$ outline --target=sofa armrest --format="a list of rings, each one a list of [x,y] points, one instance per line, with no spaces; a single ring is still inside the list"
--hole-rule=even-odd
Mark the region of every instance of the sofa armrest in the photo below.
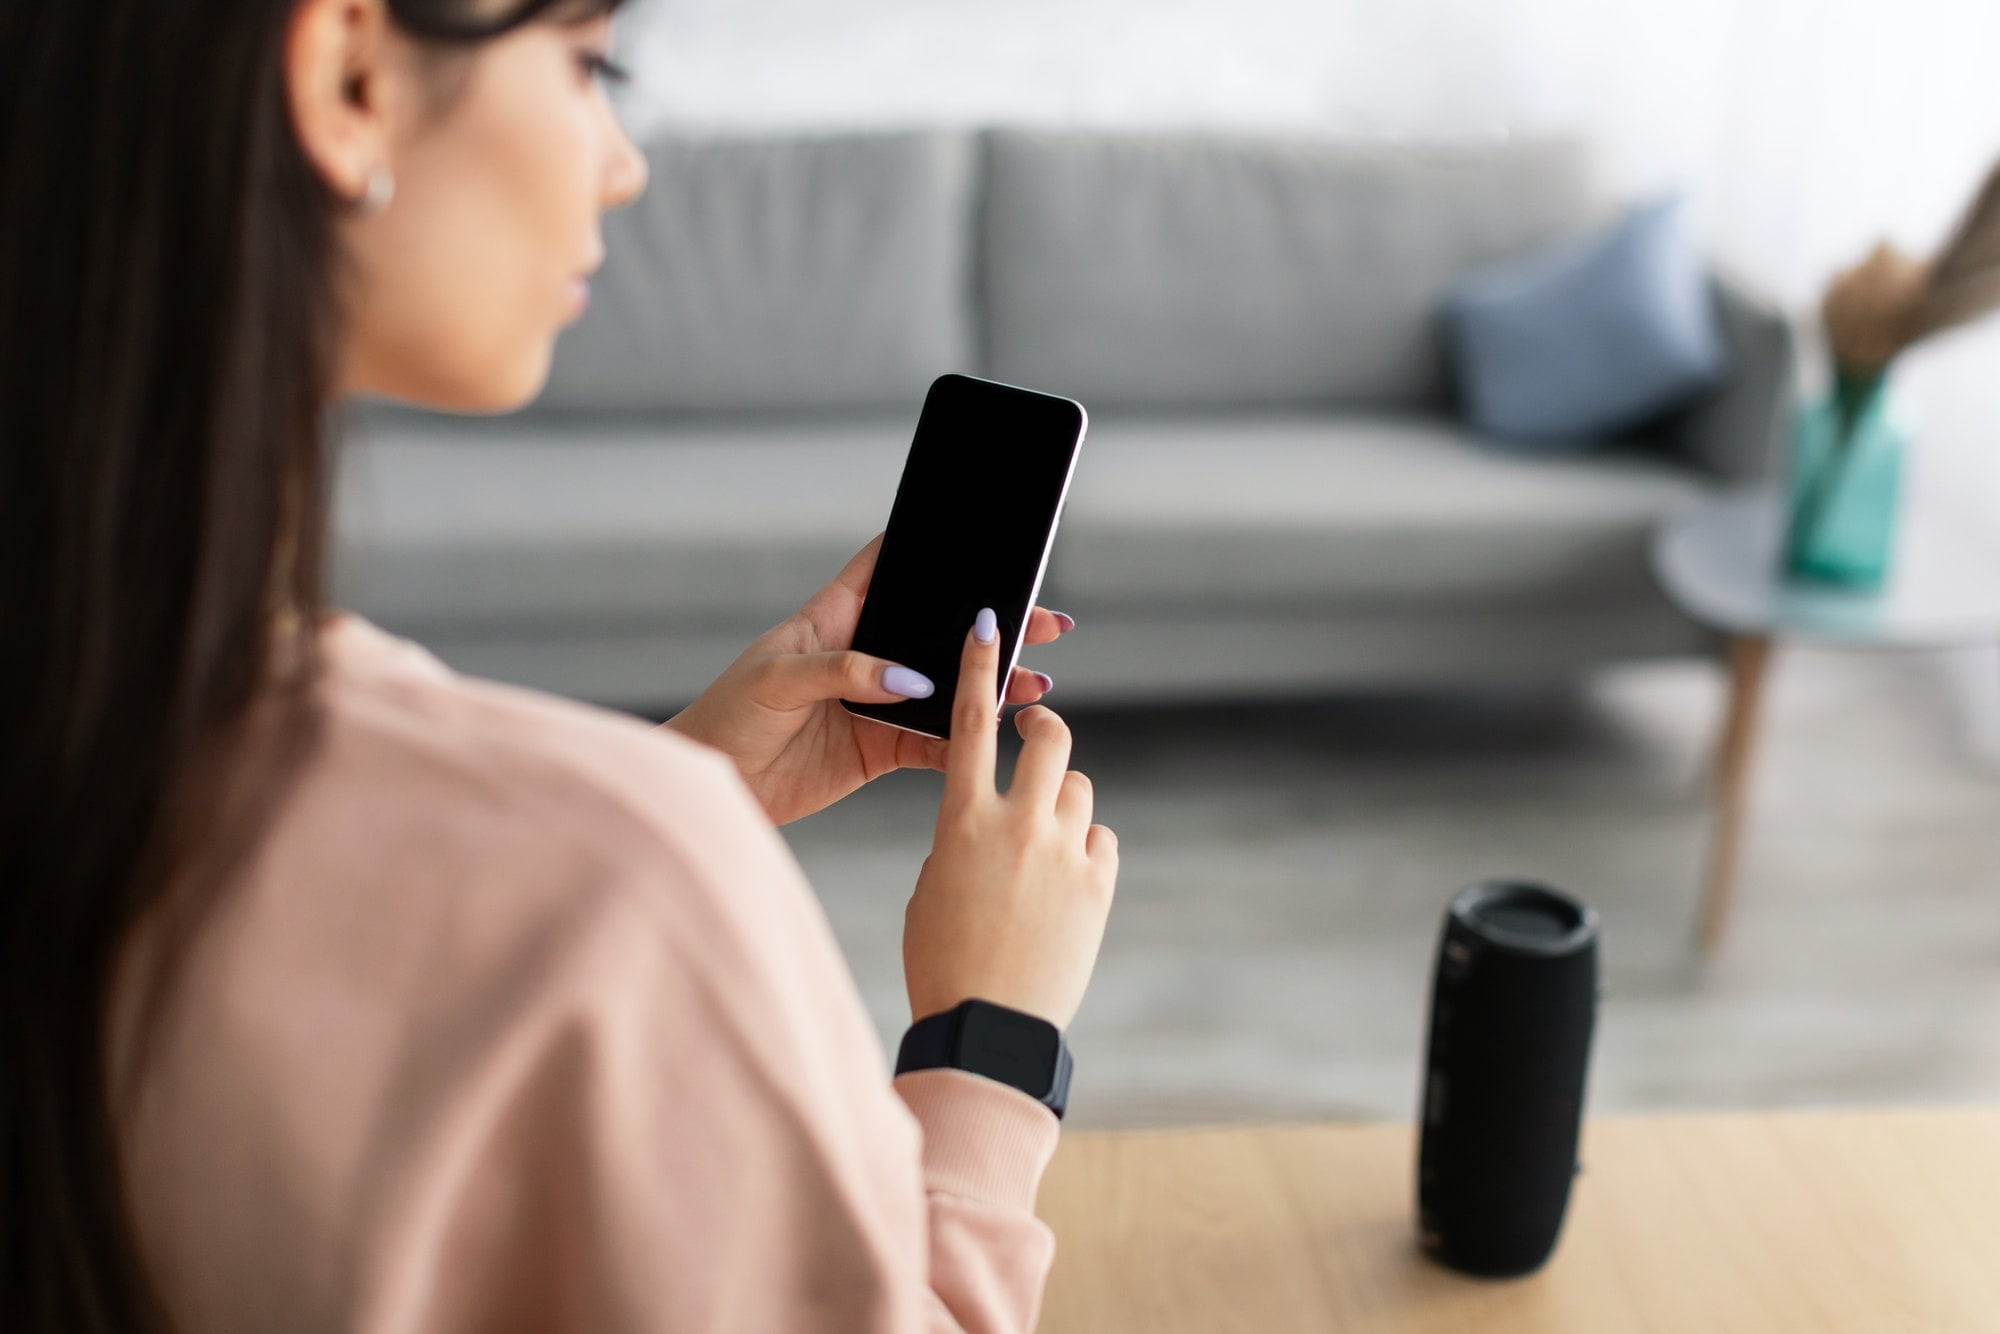
[[[1661,444],[1706,474],[1726,482],[1751,483],[1775,477],[1789,436],[1797,403],[1798,341],[1795,329],[1781,309],[1719,275],[1712,280],[1718,315],[1730,353],[1730,369],[1724,384],[1666,424]]]

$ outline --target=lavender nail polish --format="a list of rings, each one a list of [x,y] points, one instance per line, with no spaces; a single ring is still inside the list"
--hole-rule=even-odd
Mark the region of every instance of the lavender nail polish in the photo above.
[[[997,635],[997,616],[993,609],[986,608],[979,611],[974,622],[973,633],[978,642],[989,645],[995,642]]]
[[[882,672],[881,683],[883,688],[909,699],[921,699],[930,697],[935,691],[934,683],[922,674],[903,666],[889,666]]]
[[[1049,692],[1053,687],[1053,680],[1048,674],[1037,671],[1033,673],[1043,693]]]
[[[1076,619],[1068,614],[1057,611],[1050,612],[1055,618],[1062,633],[1066,633],[1075,629],[1077,624]]]

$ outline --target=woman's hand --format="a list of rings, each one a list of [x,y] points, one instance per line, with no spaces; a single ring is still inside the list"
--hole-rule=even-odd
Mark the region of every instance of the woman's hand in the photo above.
[[[905,699],[925,679],[906,669],[884,675],[897,665],[849,650],[881,541],[879,535],[797,613],[755,641],[703,695],[665,725],[729,754],[775,824],[784,824],[826,807],[879,775],[902,767],[943,769],[947,743],[852,715],[838,701],[886,703]],[[1075,626],[1069,617],[1037,607],[1030,612],[1025,643],[1048,643]],[[1017,667],[1009,681],[1008,703],[1037,702],[1052,684],[1047,677]]]
[[[1044,1018],[1062,1029],[1070,1024],[1094,969],[1119,870],[1117,840],[1107,827],[1092,824],[1093,794],[1088,778],[1067,768],[1071,750],[1070,729],[1047,707],[1026,708],[1014,720],[1024,740],[1007,793],[996,790],[997,718],[992,704],[999,652],[992,612],[985,611],[967,638],[954,710],[945,788],[933,847],[906,912],[904,963],[913,1019],[924,1019],[974,997]]]

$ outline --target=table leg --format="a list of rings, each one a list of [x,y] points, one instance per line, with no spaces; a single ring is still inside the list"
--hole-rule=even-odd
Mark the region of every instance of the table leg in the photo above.
[[[1729,653],[1729,703],[1714,769],[1714,828],[1699,920],[1699,943],[1705,953],[1719,946],[1727,926],[1738,874],[1745,817],[1749,770],[1771,650],[1770,639],[1759,636],[1740,636],[1731,639]]]

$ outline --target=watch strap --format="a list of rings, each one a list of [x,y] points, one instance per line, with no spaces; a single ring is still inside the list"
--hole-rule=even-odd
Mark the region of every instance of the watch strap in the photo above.
[[[1059,1119],[1064,1115],[1073,1067],[1073,1059],[1060,1031],[1045,1020],[984,1001],[968,1000],[949,1010],[920,1019],[907,1030],[900,1045],[895,1066],[896,1075],[929,1069],[959,1069],[993,1079],[1025,1093],[1049,1108]],[[995,1061],[964,1041],[968,1017],[982,1009],[1006,1017],[1012,1022],[1045,1030],[1055,1045],[1053,1068],[1047,1087],[1030,1086],[1035,1082],[1022,1077],[1019,1061]]]

